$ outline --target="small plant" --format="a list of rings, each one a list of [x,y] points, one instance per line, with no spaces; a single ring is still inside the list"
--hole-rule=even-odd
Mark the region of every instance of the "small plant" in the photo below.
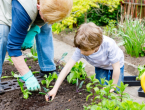
[[[30,49],[31,55],[27,55],[30,56],[32,56],[35,62],[36,61],[38,60],[37,50],[36,47],[36,43],[34,43],[34,46]]]
[[[24,61],[27,62],[27,58],[25,58]]]
[[[2,76],[1,79],[10,78],[14,78],[12,77],[16,78],[20,75],[14,74],[17,72],[14,73],[12,70],[11,73],[12,76]]]
[[[60,60],[58,60],[57,64],[61,63],[59,62],[63,60],[64,60],[65,56],[69,53],[66,52],[64,53],[62,54],[64,55],[62,55]]]
[[[62,66],[60,65],[60,61],[66,62],[64,60],[65,56],[69,53],[66,52],[64,53],[63,54],[59,60],[58,60],[56,64],[58,67],[58,69],[62,69],[63,68],[65,64]]]
[[[30,69],[31,69],[31,66],[27,67]]]
[[[10,56],[7,56],[9,57],[5,59],[7,60],[12,64],[10,65],[14,65],[14,64]]]
[[[122,81],[120,87],[118,85],[117,87],[121,90],[116,92],[121,95],[117,97],[121,100],[119,101],[122,102],[124,98],[130,99],[130,96],[126,93],[124,93],[125,88],[129,85],[127,84],[124,85],[124,83]]]
[[[78,78],[77,77],[76,87],[76,91],[78,94],[81,90],[79,89],[81,89],[84,82],[85,81],[81,81],[80,85],[79,82]]]
[[[44,91],[45,92],[39,92],[39,94],[44,95],[45,95],[51,90],[44,88],[46,87],[43,87]],[[53,99],[52,98],[52,96],[49,96],[49,100]]]
[[[88,91],[92,92],[86,97],[86,102],[91,95],[92,97],[92,101],[90,105],[88,106],[84,106],[84,110],[128,110],[126,109],[122,109],[122,103],[124,103],[124,101],[128,100],[132,101],[131,100],[128,94],[126,93],[124,93],[125,88],[129,85],[125,84],[125,86],[122,81],[121,83],[121,87],[117,86],[120,90],[121,91],[115,91],[119,94],[120,94],[119,96],[113,92],[110,92],[111,89],[116,89],[113,87],[117,85],[115,85],[113,84],[113,80],[110,80],[108,81],[104,79],[101,79],[101,81],[99,84],[99,80],[95,79],[95,75],[91,75],[93,76],[88,77],[91,81],[91,83],[88,83],[86,87]],[[104,85],[105,83],[106,81],[108,85]],[[96,99],[100,99],[98,100],[96,102]],[[130,109],[133,110],[135,109]],[[139,110],[141,109],[136,109]]]
[[[50,72],[48,78],[47,75],[44,75],[45,80],[42,80],[41,83],[42,85],[46,84],[46,88],[49,88],[49,86],[51,82],[51,80],[52,82],[54,78],[56,80],[58,77],[56,73],[54,72],[52,75]]]
[[[73,67],[71,70],[70,74],[67,76],[67,81],[70,83],[75,84],[77,82],[77,78],[80,80],[84,80],[85,79],[87,75],[85,69],[84,70],[84,65],[80,60],[79,64],[78,61]]]
[[[104,27],[104,35],[112,37],[111,36],[115,34],[116,34],[117,30],[116,29],[116,21],[114,20],[109,20],[109,21],[108,25]]]
[[[139,64],[138,68],[139,74],[136,78],[136,80],[141,80],[141,77],[142,75],[145,71],[145,64],[144,66],[140,66]]]
[[[27,90],[29,89],[25,89],[24,91],[23,85],[24,85],[19,79],[19,77],[17,77],[17,81],[20,87],[23,94],[23,98],[26,99],[30,98],[29,97],[29,95],[33,94]]]

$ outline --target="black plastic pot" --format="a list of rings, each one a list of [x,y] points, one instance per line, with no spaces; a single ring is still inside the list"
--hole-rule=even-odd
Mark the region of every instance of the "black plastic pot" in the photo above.
[[[138,90],[138,96],[141,97],[145,97],[145,94],[141,86],[140,87]]]
[[[136,80],[136,77],[138,76],[124,76],[124,84],[130,84],[127,86],[141,86],[140,81]]]

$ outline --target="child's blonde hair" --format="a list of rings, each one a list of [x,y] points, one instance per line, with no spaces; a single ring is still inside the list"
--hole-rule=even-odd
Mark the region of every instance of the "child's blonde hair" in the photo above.
[[[89,22],[91,23],[85,23],[81,25],[77,31],[75,36],[74,39],[74,43],[75,47],[77,47],[82,50],[86,51],[90,50],[94,50],[96,47],[100,46],[103,40],[103,34],[102,29],[94,24],[95,23]]]
[[[40,0],[40,8],[41,6],[40,10],[43,16],[43,17],[47,23],[48,22],[50,24],[57,22],[61,20],[67,16],[68,16],[68,15],[71,11],[73,4],[73,0]]]

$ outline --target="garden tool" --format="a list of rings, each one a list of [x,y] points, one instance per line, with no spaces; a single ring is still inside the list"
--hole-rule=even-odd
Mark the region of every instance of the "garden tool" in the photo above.
[[[26,36],[26,37],[21,47],[22,50],[24,50],[32,48],[34,43],[34,37],[38,34],[40,33],[40,29],[39,26],[35,25],[32,25]]]

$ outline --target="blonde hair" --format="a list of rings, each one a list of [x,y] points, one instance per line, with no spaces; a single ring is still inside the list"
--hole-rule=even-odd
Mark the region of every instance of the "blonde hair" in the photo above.
[[[74,43],[75,47],[77,47],[82,50],[88,51],[89,50],[94,50],[96,47],[100,46],[103,40],[103,34],[102,29],[94,24],[95,23],[89,22],[91,23],[85,23],[81,25],[77,31],[75,36],[74,39]]]
[[[73,4],[73,0],[40,0],[40,8],[41,6],[40,10],[43,16],[43,17],[47,23],[48,22],[50,24],[57,22],[61,20],[67,16],[68,16],[68,15],[71,11]]]

